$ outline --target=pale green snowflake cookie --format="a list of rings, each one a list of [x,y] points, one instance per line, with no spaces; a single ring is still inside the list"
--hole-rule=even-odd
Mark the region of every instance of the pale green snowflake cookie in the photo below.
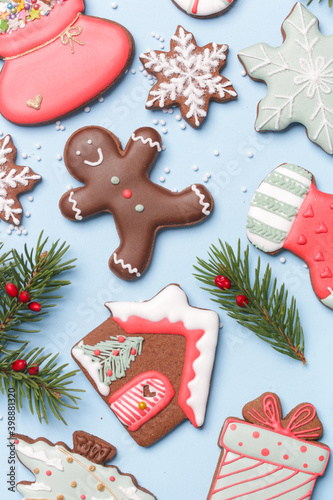
[[[263,81],[267,84],[268,88],[267,94],[259,104],[255,126],[257,131],[278,131],[283,130],[295,122],[303,124],[311,141],[317,144],[329,154],[333,154],[333,36],[323,36],[319,30],[319,20],[305,8],[301,3],[297,2],[281,27],[285,42],[279,47],[274,48],[264,43],[259,43],[241,51],[238,55],[248,74],[252,79]]]

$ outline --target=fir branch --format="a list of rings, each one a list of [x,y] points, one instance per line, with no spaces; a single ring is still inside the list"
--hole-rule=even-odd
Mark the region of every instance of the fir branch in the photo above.
[[[331,8],[333,4],[333,0],[328,0],[328,4],[330,8]],[[311,4],[313,0],[308,0],[307,6],[308,5],[310,5]],[[321,1],[323,0],[319,0],[319,3],[323,2]]]
[[[10,387],[15,387],[15,396],[16,406],[18,413],[23,407],[23,399],[28,398],[30,410],[33,415],[35,411],[40,421],[44,418],[48,424],[46,401],[52,412],[57,418],[66,424],[62,414],[65,408],[77,409],[76,403],[79,398],[72,393],[84,391],[68,387],[72,384],[72,379],[78,370],[67,373],[62,372],[68,365],[57,366],[56,362],[58,355],[44,354],[44,348],[36,348],[26,353],[26,344],[20,350],[8,352],[0,361],[0,390],[4,395]],[[12,363],[19,358],[23,358],[28,364],[26,372],[16,372],[12,370]],[[35,365],[39,365],[40,369],[37,375],[29,375],[28,370]]]
[[[19,342],[18,335],[8,332],[22,332],[35,333],[39,331],[35,329],[22,329],[20,325],[24,323],[39,322],[48,311],[45,310],[56,305],[53,301],[62,297],[53,293],[61,287],[68,285],[70,281],[57,279],[60,274],[73,268],[74,259],[62,263],[62,260],[69,248],[65,243],[60,244],[59,240],[52,244],[49,250],[45,250],[48,238],[43,239],[43,231],[39,237],[35,250],[28,251],[27,246],[24,247],[24,253],[20,254],[14,248],[0,260],[0,343],[3,347],[8,341]],[[41,313],[31,312],[26,305],[15,298],[11,298],[5,291],[5,284],[13,281],[20,291],[27,291],[32,301],[38,301],[43,307]]]
[[[209,287],[202,287],[213,296],[212,300],[218,304],[221,309],[228,311],[228,315],[233,318],[240,324],[256,334],[259,338],[269,343],[275,350],[292,358],[306,363],[304,352],[304,336],[294,296],[288,302],[288,293],[283,285],[278,289],[276,278],[272,281],[272,270],[268,264],[262,276],[260,258],[255,269],[253,286],[251,282],[249,260],[249,247],[245,250],[242,258],[240,239],[238,243],[237,255],[228,243],[223,244],[219,239],[220,249],[212,245],[208,254],[209,258],[207,262],[198,258],[199,267],[193,266],[199,274],[193,274],[197,279]],[[230,289],[221,289],[216,286],[215,277],[221,275],[229,279],[232,285]],[[239,307],[236,302],[236,297],[241,294],[245,295],[250,302],[243,307]]]

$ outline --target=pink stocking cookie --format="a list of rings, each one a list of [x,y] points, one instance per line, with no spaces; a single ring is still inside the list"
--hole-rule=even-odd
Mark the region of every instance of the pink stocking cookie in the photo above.
[[[132,59],[134,51],[134,42],[130,33],[122,26],[112,21],[83,15],[84,0],[58,0],[38,1],[26,0],[20,2],[14,9],[9,2],[5,4],[0,2],[1,11],[0,34],[0,53],[5,62],[0,75],[0,113],[10,121],[23,125],[33,125],[51,121],[64,116],[83,106],[100,95],[116,83],[126,71]]]
[[[148,127],[135,130],[123,151],[119,140],[109,131],[100,127],[93,126],[80,129],[71,136],[65,147],[64,158],[68,171],[78,180],[86,185],[69,191],[60,199],[60,210],[66,218],[76,221],[104,212],[112,212],[120,239],[120,244],[110,258],[109,267],[119,277],[126,280],[133,280],[142,275],[150,262],[157,232],[162,228],[182,226],[188,226],[203,220],[210,214],[213,208],[213,200],[208,190],[202,185],[192,185],[179,193],[172,192],[152,182],[149,178],[149,174],[161,150],[161,138],[156,130]]]
[[[316,480],[323,475],[326,469],[330,454],[330,449],[325,445],[317,441],[322,436],[323,428],[313,405],[308,403],[301,403],[283,419],[280,401],[277,395],[273,393],[266,393],[243,407],[243,420],[231,417],[226,420],[223,427],[219,438],[218,445],[223,448],[207,500],[271,500],[275,499],[302,500],[310,500]]]
[[[320,301],[326,306],[333,309],[333,195],[321,192],[316,187],[313,175],[303,168],[290,164],[282,164],[271,172],[260,185],[252,199],[247,221],[247,232],[249,240],[259,249],[270,254],[274,254],[283,249],[288,249],[305,261],[309,266],[312,284],[315,292]]]

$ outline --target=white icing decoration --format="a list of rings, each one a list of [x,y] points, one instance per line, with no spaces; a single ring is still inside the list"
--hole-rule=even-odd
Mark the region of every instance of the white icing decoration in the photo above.
[[[140,140],[144,145],[149,144],[149,145],[151,148],[156,147],[159,153],[160,152],[162,151],[162,149],[159,142],[155,141],[154,143],[151,138],[145,138],[142,136],[136,136],[134,132],[131,137],[133,141],[137,142],[138,141]]]
[[[103,153],[101,148],[98,148],[97,151],[99,155],[99,159],[95,162],[91,162],[87,160],[84,160],[84,163],[90,166],[94,166],[92,167],[98,166],[103,162],[104,158]]]
[[[328,153],[333,154],[333,78],[332,37],[322,35],[319,30],[317,18],[298,2],[283,24],[284,42],[280,47],[273,48],[263,43],[256,44],[241,51],[239,55],[250,76],[255,79],[265,81],[268,86],[268,91],[266,97],[260,101],[256,123],[256,130],[283,130],[292,123],[297,122],[305,125],[310,140],[316,143]]]
[[[99,392],[104,396],[108,396],[110,391],[110,386],[99,380],[99,371],[101,367],[100,363],[92,360],[91,356],[85,354],[83,350],[78,348],[84,344],[82,340],[77,346],[72,349],[72,353],[74,357],[78,360],[83,367],[88,373],[94,381],[96,385]]]
[[[72,205],[72,209],[75,213],[75,219],[78,220],[82,220],[82,216],[79,214],[81,214],[81,210],[77,208],[77,201],[73,199],[74,192],[73,190],[70,194],[69,198],[69,202],[71,202],[73,206]]]
[[[192,12],[192,9],[194,4],[194,0],[174,0],[176,4],[180,6],[183,10],[192,15],[206,17],[215,15],[221,13],[230,7],[233,0],[227,1],[229,0],[200,0],[198,5],[196,14]]]
[[[145,68],[156,73],[164,73],[168,79],[149,92],[151,99],[147,101],[146,106],[151,108],[156,101],[160,108],[164,108],[166,99],[176,103],[179,95],[187,99],[184,104],[187,110],[186,117],[190,119],[194,118],[195,125],[198,127],[207,114],[205,107],[207,100],[206,96],[215,94],[222,99],[227,94],[231,97],[236,97],[237,93],[233,89],[227,88],[232,85],[229,80],[223,81],[222,75],[211,77],[213,73],[221,62],[226,60],[227,45],[218,46],[214,41],[211,48],[206,48],[204,53],[196,53],[196,46],[193,42],[194,38],[192,33],[185,32],[184,28],[180,27],[172,38],[176,46],[175,51],[177,57],[166,57],[165,53],[158,53],[151,51],[146,54],[141,54],[140,58],[147,60],[144,64]]]
[[[7,198],[8,194],[8,188],[14,189],[19,185],[24,186],[28,186],[29,180],[38,180],[42,177],[38,174],[28,175],[31,171],[29,167],[24,167],[19,174],[15,168],[12,168],[8,173],[0,170],[0,212],[4,212],[6,221],[12,220],[17,226],[20,222],[16,215],[23,213],[21,208],[13,208],[14,200],[10,198]],[[10,140],[10,136],[6,136],[3,141],[0,151],[0,167],[5,164],[8,160],[6,156],[13,152],[12,148],[6,148]]]
[[[192,185],[191,188],[194,192],[199,198],[199,204],[203,206],[202,211],[202,213],[208,216],[210,214],[210,210],[207,209],[210,207],[210,203],[206,202],[204,202],[205,196],[200,191],[197,187],[196,185]]]
[[[76,155],[79,156],[81,155],[81,151],[77,150],[79,151],[76,151]]]
[[[120,264],[121,266],[124,270],[127,269],[130,274],[136,274],[137,277],[140,277],[141,275],[138,271],[138,269],[136,268],[132,268],[131,264],[127,263],[126,265],[123,259],[118,259],[116,253],[113,254],[115,264],[118,265]]]
[[[137,488],[133,486],[134,487],[125,488],[121,486],[119,486],[119,490],[125,495],[127,499],[132,500],[140,500],[140,498],[137,494]]]
[[[25,485],[25,489],[27,490],[34,491],[46,491],[51,492],[52,490],[50,487],[41,482],[41,483],[36,482],[29,485]]]
[[[18,443],[15,450],[29,458],[33,458],[34,459],[42,462],[51,467],[55,467],[58,471],[63,471],[64,469],[61,459],[57,458],[51,458],[53,459],[48,458],[44,450],[34,451],[33,446],[25,446]]]
[[[203,330],[203,335],[197,342],[196,347],[200,354],[194,361],[192,366],[195,373],[195,377],[186,384],[188,388],[191,396],[186,400],[186,404],[192,409],[195,417],[195,424],[200,427],[204,422],[212,372],[214,363],[216,346],[218,337],[219,325],[219,316],[213,311],[191,307],[188,303],[187,297],[183,290],[178,286],[174,285],[169,285],[153,298],[146,302],[108,302],[105,304],[115,318],[119,318],[122,322],[126,322],[131,316],[136,316],[154,322],[158,322],[167,319],[171,323],[182,322],[187,330]],[[186,409],[182,408],[186,414]]]

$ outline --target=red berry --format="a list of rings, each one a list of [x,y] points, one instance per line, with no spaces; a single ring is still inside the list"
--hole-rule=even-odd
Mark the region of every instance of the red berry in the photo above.
[[[35,312],[39,312],[42,308],[42,307],[39,303],[34,301],[35,302],[32,302],[28,305],[29,309]]]
[[[248,298],[246,296],[242,295],[238,295],[236,298],[236,302],[239,307],[245,307],[245,304],[248,304],[249,302]]]
[[[215,281],[216,286],[223,290],[226,289],[230,289],[231,287],[231,283],[229,279],[227,277],[219,275],[220,276],[216,276]]]
[[[12,363],[12,369],[16,372],[20,372],[24,371],[27,367],[27,363],[26,361],[22,359],[19,359]]]
[[[29,375],[33,376],[38,374],[39,370],[39,366],[37,364],[33,364],[29,369],[28,371]]]
[[[30,300],[30,296],[28,292],[26,291],[22,291],[24,292],[21,292],[19,296],[19,300],[23,303],[28,303]]]
[[[11,283],[7,283],[5,287],[7,294],[12,297],[17,297],[19,292],[18,289],[15,284]]]

